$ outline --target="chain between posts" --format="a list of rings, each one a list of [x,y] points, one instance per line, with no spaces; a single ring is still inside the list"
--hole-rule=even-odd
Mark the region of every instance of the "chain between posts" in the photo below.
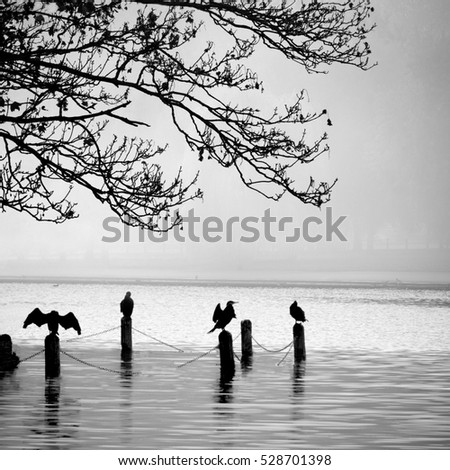
[[[290,343],[284,347],[278,350],[270,350],[266,348],[255,339],[253,335],[252,334],[252,338],[258,346],[262,347],[261,348],[267,352],[274,353],[278,353],[283,351],[293,344],[293,342]]]
[[[95,365],[86,361],[76,357],[69,353],[61,349],[60,352],[65,355],[74,360],[84,365],[101,370],[112,373],[128,375],[142,375],[142,373],[140,372],[123,371],[111,369],[106,367]]]
[[[103,334],[107,333],[111,331],[118,330],[116,329],[122,328],[119,326],[117,327],[115,327],[105,330],[95,333],[88,335],[83,335],[78,337],[72,338],[65,340],[62,341],[66,342],[70,342],[77,341],[79,340],[97,336]]]
[[[292,341],[289,346],[290,346],[288,350],[284,356],[277,364],[278,367],[287,357],[293,346],[294,342]]]
[[[241,359],[236,353],[236,351],[235,353],[233,349],[233,354],[236,359],[237,359],[240,363]],[[233,339],[233,342],[236,342],[239,337],[240,337],[242,332],[240,331],[238,335]]]
[[[137,329],[133,327],[131,329],[139,333],[144,336],[148,337],[158,342],[174,349],[180,352],[184,352],[183,350],[175,346],[171,345],[152,336]]]
[[[87,366],[112,373],[120,374],[127,373],[131,375],[142,375],[142,372],[126,372],[112,369],[90,363],[84,360],[80,359],[61,349],[61,353],[74,360]],[[252,340],[260,347],[267,352],[276,353],[281,352],[288,348],[289,348],[287,352],[281,360],[277,364],[278,367],[286,358],[291,350],[293,345],[293,341],[286,346],[278,350],[270,350],[265,347],[255,339],[252,334]],[[67,342],[75,341],[92,337],[107,333],[118,329],[121,327],[119,326],[88,335],[66,340],[64,341]],[[184,363],[177,366],[177,368],[180,368],[190,364],[206,356],[219,347],[219,344],[206,352]],[[158,342],[174,349],[180,352],[184,352],[183,350],[158,339],[133,327],[132,328],[133,330]],[[27,361],[45,352],[45,347],[39,351],[23,359],[20,359],[18,363]],[[242,333],[240,333],[233,339],[236,341]],[[234,356],[240,361],[239,356],[234,352]]]
[[[177,366],[177,368],[180,368],[192,363],[206,356],[216,349],[220,348],[219,347],[219,345],[216,346],[208,351],[182,364]]]
[[[45,352],[45,348],[44,348],[39,351],[23,359],[19,359],[19,360],[18,364],[24,362],[33,358]]]

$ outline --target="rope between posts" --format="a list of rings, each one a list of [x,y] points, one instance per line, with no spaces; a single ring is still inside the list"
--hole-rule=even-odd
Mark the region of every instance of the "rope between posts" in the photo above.
[[[102,366],[95,365],[93,364],[76,357],[69,353],[60,349],[60,352],[65,355],[74,360],[84,365],[101,370],[112,373],[130,375],[141,375],[141,372],[123,371],[116,370],[112,369]]]
[[[85,339],[103,334],[107,333],[111,331],[118,330],[116,329],[122,328],[119,326],[117,327],[115,327],[105,330],[95,333],[88,335],[84,335],[73,338],[68,339],[66,340],[62,340],[65,342],[69,342]]]
[[[45,352],[45,348],[43,348],[43,349],[23,359],[20,359],[18,363],[21,363],[31,359]]]
[[[180,352],[184,352],[182,349],[178,348],[177,347],[160,340],[152,336],[137,329],[133,327],[131,329],[141,334],[142,335],[146,336],[158,342],[174,349]]]
[[[252,338],[258,346],[259,346],[264,350],[267,352],[274,353],[278,353],[283,351],[293,344],[293,342],[290,343],[286,346],[278,350],[270,350],[266,348],[255,339],[253,335],[252,334]]]
[[[177,368],[180,368],[190,364],[206,356],[216,349],[219,348],[219,345],[216,346],[208,351],[184,363],[177,366]]]
[[[291,350],[294,343],[293,341],[292,341],[289,346],[290,346],[289,349],[282,359],[277,363],[277,366],[279,366],[286,358]]]
[[[236,359],[237,359],[240,363],[241,359],[233,350],[233,353]],[[238,332],[240,333],[233,339],[233,343],[234,342],[240,337],[242,332]]]

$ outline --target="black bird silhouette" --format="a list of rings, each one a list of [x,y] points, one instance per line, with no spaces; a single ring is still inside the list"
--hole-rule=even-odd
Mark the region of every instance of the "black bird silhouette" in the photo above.
[[[305,317],[305,313],[302,308],[298,306],[297,301],[294,301],[290,307],[290,314],[296,321],[297,322],[303,322],[308,321]]]
[[[23,328],[27,328],[31,324],[35,324],[40,327],[45,324],[47,324],[48,328],[51,333],[58,334],[58,328],[60,324],[65,330],[66,329],[72,328],[76,330],[79,336],[81,333],[81,329],[78,320],[72,312],[62,316],[57,311],[52,311],[48,314],[44,314],[39,308],[35,308],[27,317],[24,323]]]
[[[126,294],[123,300],[121,301],[120,306],[120,311],[122,312],[124,317],[131,317],[133,310],[134,306],[134,302],[132,298],[131,297],[131,292],[126,292]]]
[[[215,322],[214,327],[207,333],[211,333],[215,330],[220,328],[223,330],[233,318],[237,318],[236,317],[234,309],[233,304],[238,302],[232,301],[228,301],[226,306],[224,310],[221,309],[220,302],[216,307],[213,316],[212,321]]]

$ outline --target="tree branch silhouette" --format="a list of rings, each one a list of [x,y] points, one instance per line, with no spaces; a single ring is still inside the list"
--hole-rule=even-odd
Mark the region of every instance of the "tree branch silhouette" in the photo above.
[[[26,212],[36,219],[60,223],[78,216],[70,194],[75,185],[87,188],[97,200],[107,204],[125,222],[157,231],[170,229],[182,221],[179,215],[162,229],[158,220],[176,212],[181,205],[203,195],[197,185],[197,176],[185,184],[180,170],[172,181],[165,182],[162,166],[155,160],[168,149],[149,140],[110,135],[108,123],[114,120],[132,127],[148,126],[129,112],[133,102],[141,96],[158,102],[169,110],[172,123],[201,162],[209,158],[225,168],[233,168],[247,187],[275,201],[286,192],[303,202],[319,206],[328,201],[334,184],[311,181],[304,191],[297,187],[291,173],[296,165],[311,162],[328,150],[326,133],[311,142],[307,140],[306,128],[309,123],[321,119],[331,124],[326,110],[311,114],[304,110],[305,91],[299,91],[296,100],[267,114],[253,107],[228,102],[225,98],[227,90],[249,93],[263,93],[264,86],[257,73],[244,65],[260,44],[277,51],[309,72],[324,73],[330,64],[341,63],[368,70],[370,49],[366,39],[374,25],[366,25],[373,10],[369,0],[333,2],[293,2],[264,0],[188,1],[93,2],[54,1],[46,2],[8,0],[0,6],[0,208]],[[213,41],[201,39],[205,27],[226,38],[227,50],[220,52]]]

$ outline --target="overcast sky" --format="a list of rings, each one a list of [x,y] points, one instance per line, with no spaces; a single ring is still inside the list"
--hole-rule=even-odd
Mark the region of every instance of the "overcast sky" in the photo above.
[[[124,254],[142,253],[155,267],[162,263],[155,253],[181,252],[171,264],[172,270],[185,270],[187,261],[191,265],[194,251],[196,259],[206,258],[190,272],[200,276],[211,265],[219,266],[224,262],[230,274],[239,277],[252,260],[296,257],[300,253],[322,257],[331,251],[351,251],[359,246],[396,247],[442,246],[450,240],[448,213],[450,165],[448,152],[450,137],[448,129],[450,105],[448,83],[450,39],[450,5],[447,0],[420,1],[416,0],[373,0],[377,27],[369,39],[377,67],[365,73],[353,67],[332,66],[327,75],[308,75],[300,67],[264,50],[258,51],[253,63],[266,89],[260,98],[267,105],[279,106],[289,101],[302,89],[308,89],[311,110],[327,109],[334,126],[317,128],[329,132],[331,152],[316,163],[302,166],[297,181],[307,183],[311,175],[318,180],[339,181],[333,192],[331,204],[334,218],[346,216],[340,227],[348,241],[311,243],[302,240],[297,243],[286,243],[283,235],[274,242],[238,243],[178,243],[156,244],[149,241],[142,243],[105,243],[101,238],[108,235],[102,225],[104,218],[113,215],[85,193],[79,195],[80,218],[61,226],[33,221],[27,215],[9,212],[0,214],[0,258],[54,256],[60,257],[83,256],[88,259],[82,268],[62,270],[67,275],[97,275],[90,267],[89,256],[115,257]],[[187,180],[201,170],[199,183],[204,191],[204,201],[195,204],[196,216],[219,216],[224,222],[230,217],[262,217],[269,207],[273,216],[292,216],[300,225],[306,216],[317,216],[325,222],[326,210],[307,207],[287,196],[276,205],[242,186],[237,175],[210,162],[199,163],[171,127],[151,114],[151,107],[133,107],[134,113],[150,118],[153,127],[146,132],[159,143],[170,143],[167,166],[171,171],[181,164]],[[3,265],[3,275],[30,274],[10,261]],[[230,263],[230,259],[244,260],[243,265]],[[323,233],[324,226],[317,226],[313,233]],[[149,274],[141,267],[136,273]],[[262,270],[270,277],[266,266]],[[243,234],[236,230],[236,238]]]

